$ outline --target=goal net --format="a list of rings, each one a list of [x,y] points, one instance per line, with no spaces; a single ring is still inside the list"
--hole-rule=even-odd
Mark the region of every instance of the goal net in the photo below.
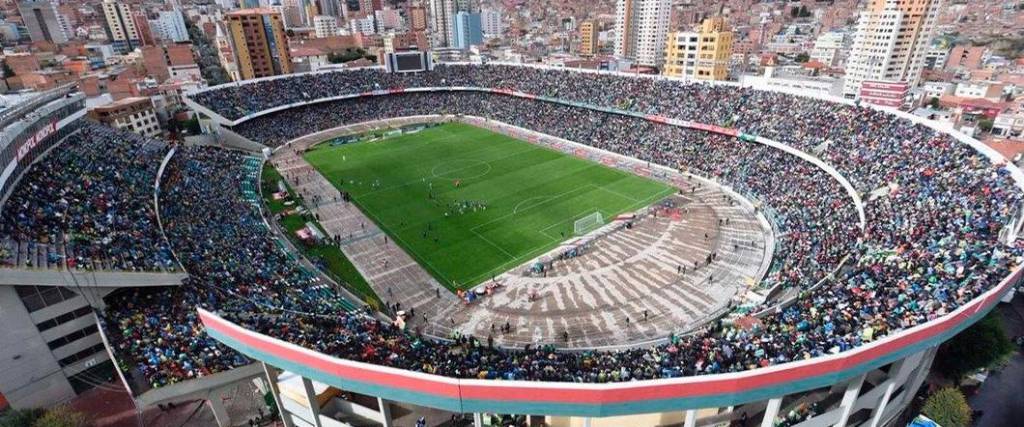
[[[590,214],[579,219],[574,222],[574,234],[578,236],[582,235],[601,227],[604,223],[602,214],[598,211]]]

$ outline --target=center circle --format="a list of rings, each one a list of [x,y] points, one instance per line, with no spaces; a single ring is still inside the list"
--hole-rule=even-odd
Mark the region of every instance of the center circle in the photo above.
[[[467,159],[456,159],[439,163],[432,168],[431,173],[433,177],[447,179],[468,179],[481,177],[487,174],[492,170],[492,166],[487,162],[479,160]]]

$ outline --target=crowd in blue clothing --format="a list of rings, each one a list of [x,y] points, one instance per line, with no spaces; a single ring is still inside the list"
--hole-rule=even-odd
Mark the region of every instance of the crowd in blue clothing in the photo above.
[[[5,203],[0,221],[0,236],[8,261],[18,256],[15,252],[26,246],[45,244],[52,248],[47,255],[49,263],[73,269],[90,269],[140,271],[174,270],[177,266],[159,230],[153,205],[153,189],[161,159],[168,149],[166,142],[111,128],[91,122],[84,122],[76,133],[69,135],[63,144],[30,168]]]

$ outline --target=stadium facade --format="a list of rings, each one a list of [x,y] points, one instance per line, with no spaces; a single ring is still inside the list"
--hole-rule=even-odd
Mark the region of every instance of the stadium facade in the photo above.
[[[690,427],[738,419],[772,427],[784,409],[798,404],[816,406],[815,414],[795,424],[804,427],[831,426],[880,426],[889,424],[915,396],[931,366],[938,346],[988,313],[1006,293],[1020,284],[1022,271],[1019,267],[990,289],[952,311],[928,321],[838,353],[745,371],[618,383],[589,384],[558,382],[461,379],[380,366],[333,357],[242,327],[217,312],[196,308],[208,335],[256,362],[211,376],[149,390],[131,380],[136,376],[116,364],[112,365],[141,404],[152,404],[205,394],[256,377],[265,377],[288,426],[336,426],[349,416],[387,426],[393,425],[391,404],[426,407],[459,414],[472,414],[476,426],[484,424],[485,414],[521,414],[545,418],[551,425],[679,425]],[[15,335],[5,331],[0,352],[0,391],[17,407],[33,407],[66,400],[75,394],[81,374],[115,356],[102,333],[103,326],[90,310],[103,308],[103,296],[124,287],[176,285],[184,278],[182,273],[137,273],[103,272],[79,278],[63,265],[46,262],[45,250],[33,254],[18,252],[15,265],[0,268],[0,321],[10,331],[29,331],[28,335]],[[230,129],[251,119],[305,105],[339,100],[421,93],[484,92],[541,102],[562,103],[731,137],[777,149],[814,164],[839,182],[858,209],[856,216],[862,228],[867,220],[861,195],[838,170],[813,155],[763,137],[743,133],[734,128],[596,106],[495,87],[434,86],[349,93],[269,108],[231,119],[190,98],[185,103],[207,118],[206,126],[220,132],[225,144],[269,154],[270,150]],[[82,96],[69,90],[29,105],[38,114],[22,120],[4,119],[3,159],[6,167],[0,187],[5,199],[30,163],[60,143],[61,136],[74,131],[74,123],[84,115]],[[892,110],[890,114],[944,132],[1000,164],[1006,160],[981,143],[959,133],[935,128],[933,123]],[[348,400],[324,391],[331,387],[366,398]],[[1018,188],[1024,186],[1021,171],[1007,165]],[[213,409],[222,425],[230,424],[222,407]],[[328,130],[302,138],[316,139],[333,131]],[[71,319],[54,327],[48,325],[72,315]],[[247,85],[268,79],[259,79],[231,85]],[[301,78],[294,74],[270,79]]]

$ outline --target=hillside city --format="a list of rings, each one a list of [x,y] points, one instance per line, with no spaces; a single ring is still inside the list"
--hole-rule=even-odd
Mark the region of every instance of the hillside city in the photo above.
[[[369,0],[115,1],[4,0],[0,6],[0,39],[3,45],[0,106],[17,104],[21,92],[46,90],[69,83],[79,83],[96,115],[111,121],[123,111],[143,110],[153,121],[143,124],[124,122],[146,136],[187,131],[190,118],[181,104],[182,93],[241,79],[373,65],[388,52],[430,48],[438,61],[495,61],[655,74],[698,80],[727,81],[851,99],[899,108],[940,122],[990,143],[1010,158],[1024,150],[1024,113],[1020,95],[1024,90],[1024,3],[1017,1],[913,1],[904,18],[893,18],[897,2],[877,0],[789,1],[604,0],[592,1]],[[274,37],[252,39],[241,36],[245,18],[269,19]],[[253,67],[254,52],[269,52],[267,67]],[[897,24],[898,32],[884,29]]]

